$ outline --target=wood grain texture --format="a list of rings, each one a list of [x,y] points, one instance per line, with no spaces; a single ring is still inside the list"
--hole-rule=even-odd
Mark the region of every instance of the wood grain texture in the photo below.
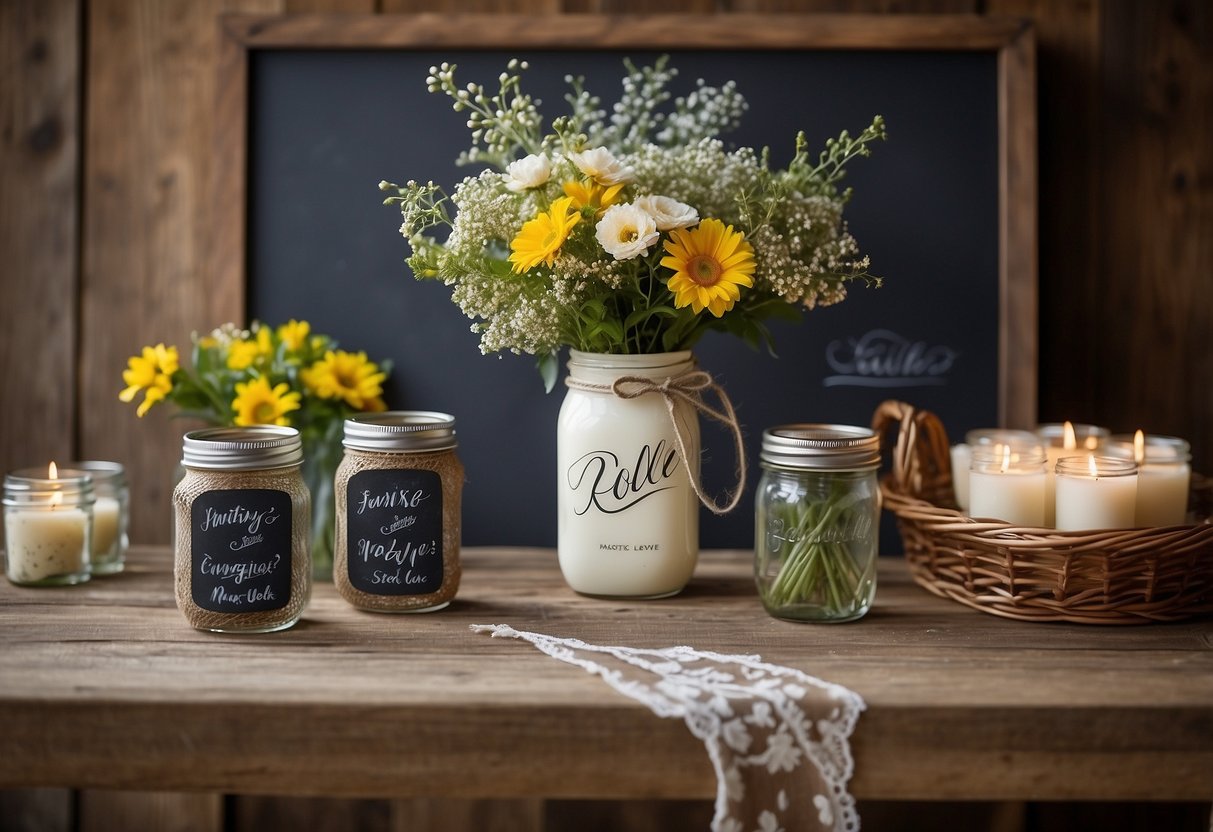
[[[998,52],[999,175],[1000,271],[999,424],[1011,428],[1030,429],[1037,423],[1038,313],[1036,58],[1035,38],[1032,29],[1025,23],[1009,44]]]
[[[79,255],[80,45],[78,0],[12,0],[0,4],[0,239],[0,400],[5,403],[4,429],[0,431],[0,472],[69,458],[75,454],[76,303]]]
[[[431,616],[380,616],[354,611],[327,585],[317,587],[301,626],[267,637],[214,636],[190,630],[173,605],[167,552],[139,548],[127,574],[72,589],[0,588],[0,623],[7,645],[0,657],[0,704],[11,726],[0,737],[0,786],[63,785],[364,797],[707,798],[713,793],[713,776],[701,744],[677,720],[662,720],[589,675],[550,659],[522,643],[497,641],[468,631],[467,624],[496,622],[601,643],[657,647],[683,643],[730,653],[754,653],[854,689],[869,703],[853,741],[858,768],[852,789],[861,797],[888,799],[1213,799],[1213,625],[1200,623],[1115,630],[1007,622],[931,596],[911,584],[900,561],[882,561],[876,607],[860,624],[844,627],[799,626],[768,618],[756,603],[748,553],[707,553],[692,585],[680,597],[660,602],[604,602],[576,596],[563,585],[551,550],[469,550],[463,590],[451,609]]]
[[[1140,426],[1151,432],[1189,437],[1197,470],[1213,470],[1213,30],[1213,6],[1206,2],[1174,0],[1149,4],[1110,0],[1103,3],[1104,33],[1100,80],[1098,225],[1101,231],[1100,291],[1094,300],[1089,335],[1099,343],[1091,370],[1105,417],[1128,431]],[[1093,330],[1096,320],[1103,326],[1102,335]]]
[[[71,790],[63,788],[39,788],[35,789],[0,789],[0,828],[9,832],[74,832],[72,798]]]
[[[417,829],[432,832],[547,832],[544,817],[544,801],[536,799],[500,800],[485,800],[418,798],[411,800],[396,800],[391,803],[391,832],[412,832]],[[492,772],[468,772],[469,777],[492,776]]]
[[[79,832],[111,832],[115,830],[157,830],[161,832],[223,832],[223,803],[221,795],[132,792],[83,791],[80,796],[80,815]]]

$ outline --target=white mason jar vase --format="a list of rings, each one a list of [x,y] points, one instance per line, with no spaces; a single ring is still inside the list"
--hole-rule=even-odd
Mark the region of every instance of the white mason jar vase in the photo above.
[[[674,398],[673,410],[689,460],[684,464],[666,398],[657,392],[624,399],[609,388],[620,377],[635,377],[659,384],[693,369],[694,362],[690,351],[643,355],[597,354],[572,350],[568,362],[570,386],[560,410],[557,432],[559,562],[566,582],[578,593],[611,597],[656,598],[677,594],[689,581],[698,557],[698,499],[687,471],[698,477],[700,440],[698,416],[691,404]],[[590,385],[601,389],[583,389],[578,385]]]

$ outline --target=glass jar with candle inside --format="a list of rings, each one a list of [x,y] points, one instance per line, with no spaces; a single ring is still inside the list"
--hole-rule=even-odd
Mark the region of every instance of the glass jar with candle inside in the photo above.
[[[1176,437],[1145,434],[1139,429],[1135,435],[1119,434],[1112,437],[1105,449],[1106,455],[1121,459],[1132,459],[1138,466],[1138,479],[1135,524],[1141,527],[1159,527],[1185,524],[1187,517],[1191,475],[1189,442]]]
[[[1137,487],[1137,464],[1129,460],[1088,455],[1079,457],[1063,457],[1056,465],[1056,529],[1065,531],[1119,529],[1133,528],[1135,524]]]
[[[1012,525],[1039,528],[1045,524],[1046,476],[1044,451],[1040,446],[1016,447],[1009,444],[992,444],[973,447],[970,475],[970,513],[972,517],[1001,520]]]
[[[59,472],[52,462],[48,469],[23,469],[5,476],[3,497],[6,539],[6,574],[11,583],[28,586],[49,586],[77,584],[89,580],[94,498],[92,479],[81,472]]]
[[[1064,457],[1093,455],[1108,438],[1111,433],[1105,428],[1093,425],[1066,421],[1062,423],[1048,423],[1039,425],[1035,431],[1044,446],[1046,454],[1046,515],[1045,526],[1051,528],[1055,526],[1055,472],[1057,462]]]
[[[991,428],[969,430],[966,434],[964,443],[957,444],[950,449],[954,493],[958,507],[967,513],[969,509],[969,473],[971,468],[973,447],[1000,444],[1010,445],[1014,447],[1034,447],[1041,444],[1040,440],[1033,432],[1022,430]]]
[[[129,490],[124,467],[121,463],[106,461],[79,461],[66,464],[66,468],[86,474],[92,479],[95,497],[90,565],[92,575],[114,574],[123,571],[128,545],[129,508]]]

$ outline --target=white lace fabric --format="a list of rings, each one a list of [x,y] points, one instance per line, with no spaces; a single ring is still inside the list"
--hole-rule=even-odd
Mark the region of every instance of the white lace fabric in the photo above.
[[[548,655],[597,675],[618,691],[642,703],[662,718],[682,717],[693,735],[703,741],[718,779],[712,832],[776,832],[802,830],[853,832],[861,828],[854,801],[847,788],[854,766],[848,740],[865,705],[861,697],[847,688],[820,680],[793,668],[766,663],[757,655],[726,655],[679,646],[662,649],[644,649],[588,644],[582,641],[517,630],[501,624],[472,626],[473,631],[527,641]]]

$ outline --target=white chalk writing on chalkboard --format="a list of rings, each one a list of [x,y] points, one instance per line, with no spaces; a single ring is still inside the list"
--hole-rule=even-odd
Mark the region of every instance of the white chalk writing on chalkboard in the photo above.
[[[947,384],[947,375],[960,355],[958,351],[944,345],[932,346],[921,340],[910,340],[888,329],[875,329],[860,336],[832,341],[826,348],[826,361],[835,374],[826,376],[822,382],[825,387],[843,386],[888,387],[942,386]]]

